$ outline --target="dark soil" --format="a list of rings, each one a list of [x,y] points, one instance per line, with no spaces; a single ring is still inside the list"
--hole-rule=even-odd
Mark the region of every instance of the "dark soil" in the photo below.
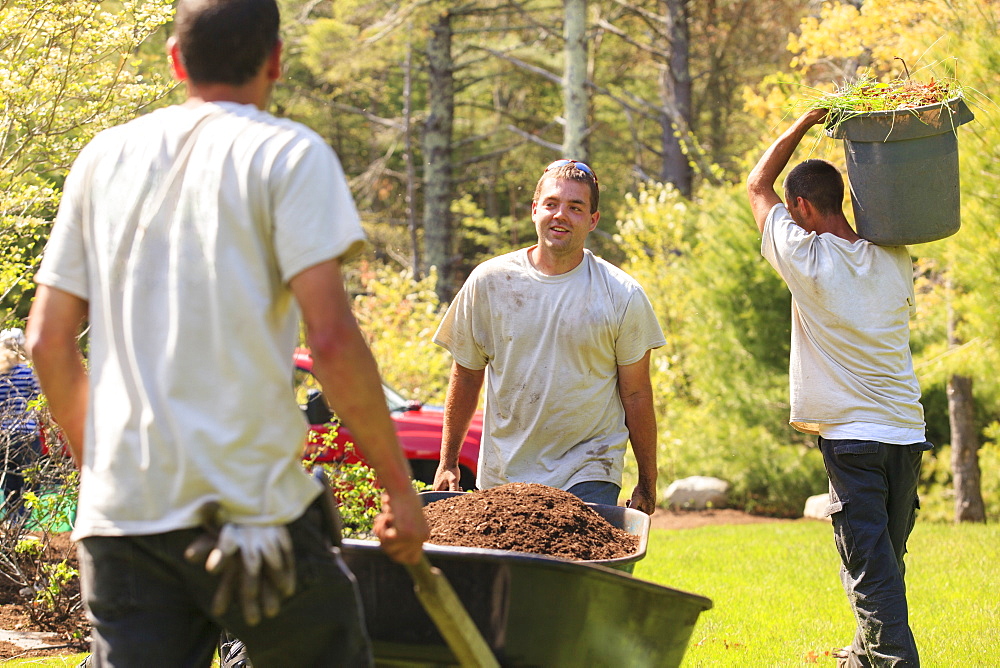
[[[431,531],[430,544],[506,550],[546,555],[571,560],[604,560],[624,557],[634,553],[638,546],[639,538],[613,526],[572,494],[558,489],[538,484],[512,483],[506,485],[440,500],[427,505],[424,509]]]
[[[675,530],[690,529],[711,526],[801,521],[801,519],[788,519],[762,515],[755,515],[736,509],[723,508],[700,510],[685,510],[657,508],[651,518],[651,529],[668,529]]]

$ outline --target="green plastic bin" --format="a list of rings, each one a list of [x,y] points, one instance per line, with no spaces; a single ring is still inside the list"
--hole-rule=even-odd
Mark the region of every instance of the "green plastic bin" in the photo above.
[[[836,117],[827,122],[826,134],[843,140],[857,234],[873,243],[892,246],[923,243],[948,237],[960,229],[960,202],[957,127],[974,119],[973,114],[961,96],[947,102],[903,110],[864,113],[840,119]]]

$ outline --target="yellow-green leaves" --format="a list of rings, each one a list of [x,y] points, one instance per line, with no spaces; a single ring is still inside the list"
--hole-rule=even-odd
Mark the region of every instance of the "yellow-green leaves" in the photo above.
[[[99,130],[129,120],[165,94],[173,86],[159,69],[147,70],[138,54],[141,43],[171,18],[173,11],[169,0],[125,0],[102,3],[91,0],[6,0],[0,4],[0,255],[5,259],[0,269],[1,317],[5,319],[13,308],[15,316],[23,316],[24,305],[18,305],[19,294],[31,287],[30,279],[47,227],[57,208],[60,184],[77,153]]]

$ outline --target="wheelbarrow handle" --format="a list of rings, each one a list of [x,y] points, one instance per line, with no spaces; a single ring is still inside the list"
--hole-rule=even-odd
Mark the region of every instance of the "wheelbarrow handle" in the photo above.
[[[499,668],[499,664],[485,640],[454,591],[447,579],[440,570],[432,566],[423,552],[420,559],[416,564],[405,566],[414,582],[415,593],[449,647],[463,668]]]

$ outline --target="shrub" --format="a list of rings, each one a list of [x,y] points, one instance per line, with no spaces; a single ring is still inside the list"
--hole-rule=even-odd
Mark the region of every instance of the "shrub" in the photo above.
[[[374,521],[381,511],[383,487],[379,486],[375,470],[363,463],[348,461],[354,458],[355,450],[353,443],[347,443],[339,455],[340,461],[320,464],[337,502],[342,526],[342,535],[347,538],[372,538]],[[310,458],[303,463],[310,471],[316,464],[316,459],[320,458],[334,446],[338,424],[331,422],[327,433],[322,435],[322,442],[312,453]],[[417,491],[429,490],[429,486],[414,479],[413,484]],[[317,435],[313,431],[310,435],[310,441]]]
[[[78,471],[68,456],[58,447],[50,447],[46,454],[38,455],[30,466],[24,470],[25,488],[22,497],[25,512],[19,514],[16,509],[4,507],[6,516],[0,526],[0,576],[19,589],[22,594],[21,605],[37,627],[43,629],[62,629],[66,620],[76,619],[82,604],[79,591],[78,572],[71,562],[73,546],[57,547],[55,536],[70,529],[74,521],[79,479]],[[58,434],[44,410],[40,413],[49,444],[59,444]],[[76,638],[82,639],[84,629],[77,629]]]
[[[645,288],[665,334],[666,345],[652,353],[651,372],[659,430],[658,457],[662,487],[677,478],[698,475],[715,476],[730,482],[732,504],[756,512],[790,516],[800,514],[806,497],[826,490],[825,475],[819,453],[809,446],[813,440],[788,427],[788,362],[790,297],[782,281],[760,256],[759,237],[741,189],[723,187],[703,190],[697,202],[688,201],[669,185],[651,185],[628,197],[617,240],[628,258],[623,267]]]
[[[358,273],[359,293],[354,299],[354,314],[367,340],[386,383],[401,392],[406,398],[418,400],[424,403],[443,403],[448,381],[451,358],[447,351],[433,343],[432,339],[444,310],[434,290],[437,277],[435,271],[422,280],[415,280],[408,270],[398,272],[376,263],[363,263]]]
[[[920,493],[921,506],[920,515],[922,520],[941,522],[953,522],[955,515],[955,498],[954,483],[951,465],[951,446],[939,447],[924,456],[921,477]],[[992,522],[1000,521],[1000,454],[1000,446],[997,442],[996,433],[1000,426],[996,422],[987,433],[994,433],[993,440],[985,442],[979,450],[979,462],[981,473],[981,488],[987,521]]]

